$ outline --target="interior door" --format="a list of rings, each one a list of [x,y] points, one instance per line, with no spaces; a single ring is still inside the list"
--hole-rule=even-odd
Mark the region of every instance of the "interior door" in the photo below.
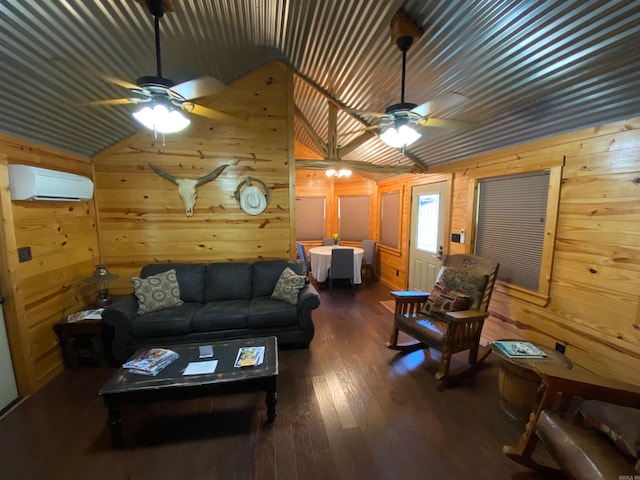
[[[3,300],[0,296],[0,411],[9,405],[18,398],[18,394],[9,347],[6,331],[2,307]]]
[[[435,282],[435,278],[440,266],[443,252],[446,208],[446,181],[430,184],[417,186],[412,188],[411,217],[411,233],[409,251],[409,270],[408,275],[409,281],[408,289],[414,291],[431,291]]]

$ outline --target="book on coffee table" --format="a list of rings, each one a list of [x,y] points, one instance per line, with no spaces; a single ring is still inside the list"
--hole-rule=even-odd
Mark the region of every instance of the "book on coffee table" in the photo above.
[[[547,354],[530,342],[522,341],[494,341],[493,344],[509,357],[514,358],[543,358],[547,356]]]

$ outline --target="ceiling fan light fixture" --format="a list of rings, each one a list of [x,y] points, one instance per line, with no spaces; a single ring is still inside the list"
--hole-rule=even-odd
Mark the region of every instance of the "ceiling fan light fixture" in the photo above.
[[[191,123],[189,119],[184,116],[181,112],[167,106],[162,103],[157,103],[151,107],[146,106],[133,113],[133,117],[148,129],[165,134],[178,132],[184,129]]]
[[[339,178],[346,177],[350,177],[352,173],[352,171],[348,169],[340,169],[339,171],[334,169],[329,169],[325,171],[325,175],[330,178],[330,177],[334,177],[334,176]]]
[[[420,133],[406,124],[403,124],[398,126],[392,125],[381,133],[380,137],[383,142],[393,148],[401,148],[409,146],[419,139],[422,135]]]

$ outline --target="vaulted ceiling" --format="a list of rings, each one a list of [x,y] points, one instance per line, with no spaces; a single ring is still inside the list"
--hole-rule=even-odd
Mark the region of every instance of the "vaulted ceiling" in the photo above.
[[[455,93],[463,99],[432,112],[436,117],[477,122],[475,130],[423,127],[423,137],[404,152],[385,146],[376,135],[344,156],[344,160],[364,161],[379,166],[418,166],[426,168],[531,140],[640,115],[640,1],[395,0],[173,0],[174,12],[165,14],[160,23],[163,74],[177,83],[209,74],[227,84],[274,58],[294,67],[294,101],[311,126],[325,142],[328,137],[328,102],[361,111],[384,112],[386,106],[400,102],[402,54],[391,41],[390,20],[401,9],[423,32],[407,53],[406,100],[418,104]],[[131,113],[133,106],[97,107],[91,101],[126,96],[122,88],[103,80],[106,75],[133,83],[139,76],[156,74],[153,16],[136,0],[85,0],[45,1],[3,0],[0,4],[0,131],[88,157],[140,130]],[[362,114],[358,117],[337,109],[337,143],[344,146],[359,136],[361,127],[377,123],[377,118]],[[299,118],[296,122],[296,140],[322,154]]]

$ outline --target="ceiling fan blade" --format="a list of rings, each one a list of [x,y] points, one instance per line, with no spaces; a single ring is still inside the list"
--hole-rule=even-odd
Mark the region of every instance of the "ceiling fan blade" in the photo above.
[[[135,98],[118,98],[116,99],[110,99],[93,101],[88,103],[90,105],[105,105],[107,106],[112,105],[116,105],[135,104],[144,102],[146,100]]]
[[[211,119],[216,120],[223,120],[232,118],[233,116],[224,112],[223,112],[194,103],[186,102],[182,107],[186,112]]]
[[[456,92],[432,99],[412,109],[411,112],[412,112],[422,117],[434,112],[438,112],[450,108],[452,108],[461,104],[468,100],[468,98]]]
[[[184,98],[184,99],[189,100],[210,96],[225,87],[225,84],[216,78],[209,76],[204,76],[192,80],[186,81],[172,87],[171,90]]]
[[[139,86],[135,84],[115,77],[109,76],[103,76],[104,80],[117,86],[131,90],[140,90]]]
[[[416,123],[422,126],[430,127],[445,128],[451,128],[465,130],[470,130],[474,129],[478,126],[476,123],[472,122],[463,121],[450,119],[442,119],[430,117],[428,118],[423,118],[419,119]]]

